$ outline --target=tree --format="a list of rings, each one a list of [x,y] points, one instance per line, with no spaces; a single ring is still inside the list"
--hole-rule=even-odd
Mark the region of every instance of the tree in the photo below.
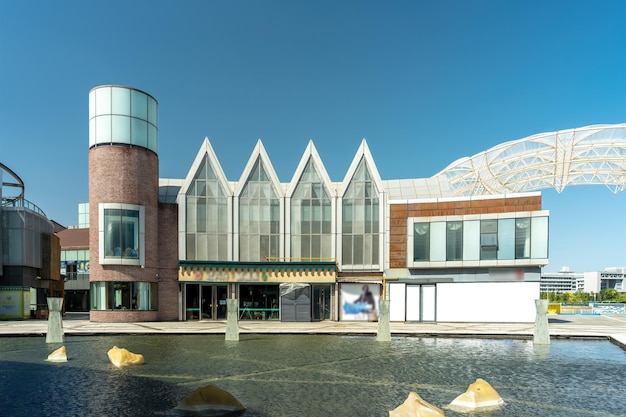
[[[588,303],[590,299],[590,295],[588,293],[581,291],[577,291],[574,295],[573,301],[579,303]]]
[[[614,288],[608,288],[600,291],[599,297],[601,301],[616,302],[620,300],[621,298],[621,294]]]

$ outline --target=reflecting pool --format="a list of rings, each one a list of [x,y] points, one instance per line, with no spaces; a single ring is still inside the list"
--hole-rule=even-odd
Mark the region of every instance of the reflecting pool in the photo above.
[[[213,384],[231,393],[248,408],[241,416],[388,416],[388,411],[400,405],[413,390],[430,403],[444,409],[446,416],[551,416],[624,416],[626,392],[626,352],[607,341],[575,341],[553,340],[550,346],[538,348],[529,340],[399,337],[387,343],[363,336],[297,335],[241,335],[240,342],[226,342],[223,335],[150,336],[114,335],[110,336],[66,336],[68,363],[45,362],[45,358],[61,344],[46,344],[44,337],[0,337],[0,416],[177,416],[173,407],[198,387]],[[505,401],[504,408],[481,413],[461,414],[445,407],[478,378],[483,378],[491,384]],[[106,353],[114,344],[145,356],[145,364],[120,370],[109,363]]]

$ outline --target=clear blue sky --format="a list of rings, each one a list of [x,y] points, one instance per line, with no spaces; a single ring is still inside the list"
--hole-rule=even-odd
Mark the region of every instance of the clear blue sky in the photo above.
[[[99,1],[0,1],[0,159],[26,181],[26,197],[40,206],[49,217],[65,225],[77,224],[77,204],[88,200],[88,91],[101,84],[128,85],[151,93],[159,102],[159,142],[160,178],[184,178],[205,136],[209,137],[229,180],[238,180],[257,141],[261,137],[281,181],[289,182],[309,140],[313,140],[333,181],[342,181],[361,140],[365,137],[383,179],[430,177],[460,157],[473,155],[500,143],[539,133],[596,124],[626,122],[626,4],[623,0],[487,1]],[[604,186],[567,187],[561,195],[551,190],[544,191],[544,208],[551,211],[550,263],[544,270],[555,271],[566,265],[577,271],[601,270],[609,266],[626,266],[626,193],[614,195]]]

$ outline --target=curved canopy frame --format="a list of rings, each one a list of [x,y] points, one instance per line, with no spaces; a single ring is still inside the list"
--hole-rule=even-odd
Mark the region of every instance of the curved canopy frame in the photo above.
[[[604,184],[615,194],[626,190],[626,123],[609,125],[596,125],[554,132],[539,134],[513,141],[503,143],[473,156],[458,159],[432,178],[443,176],[449,184],[451,193],[456,196],[488,195],[527,192],[550,188],[554,188],[559,193],[567,186],[598,184]]]
[[[0,163],[0,178],[2,178],[2,206],[6,206],[11,205],[15,202],[24,199],[24,183],[20,177],[14,172],[4,164]],[[13,178],[10,182],[7,178],[5,181],[5,176],[1,175],[2,171],[6,172]],[[5,193],[7,189],[14,191],[7,195]]]

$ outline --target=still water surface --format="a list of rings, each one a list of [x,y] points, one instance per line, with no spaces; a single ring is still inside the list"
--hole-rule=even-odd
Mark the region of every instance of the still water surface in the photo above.
[[[241,335],[240,342],[227,342],[222,335],[149,336],[114,335],[110,336],[65,336],[68,363],[45,362],[45,358],[61,344],[46,344],[43,337],[0,337],[0,416],[177,416],[172,407],[199,387],[212,384],[230,392],[248,408],[242,417],[265,416],[388,416],[388,411],[400,405],[413,390],[430,403],[444,409],[446,416],[498,417],[585,416],[623,416],[626,412],[626,352],[607,341],[553,341],[549,347],[538,348],[526,340],[394,337],[390,343],[377,342],[374,337],[310,335]],[[493,385],[505,402],[505,407],[487,412],[463,414],[447,409],[447,405],[479,377]],[[120,370],[109,363],[106,352],[114,345],[145,355],[146,364]]]

